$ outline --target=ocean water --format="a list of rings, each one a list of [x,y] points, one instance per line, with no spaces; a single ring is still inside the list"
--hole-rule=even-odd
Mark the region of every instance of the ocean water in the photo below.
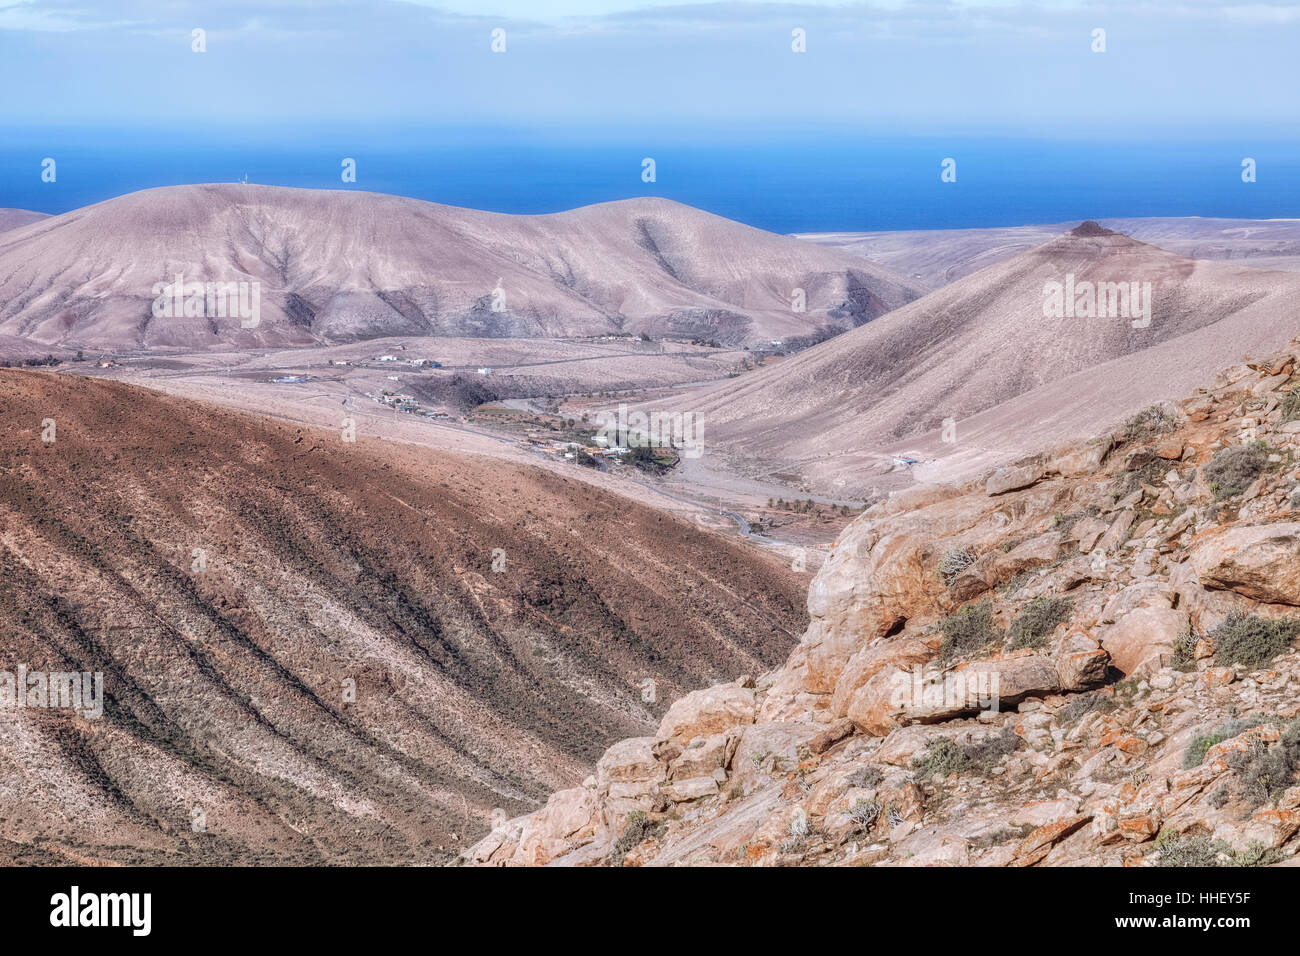
[[[1137,216],[1300,218],[1300,143],[1070,141],[1021,139],[889,139],[852,137],[835,130],[813,130],[779,136],[646,138],[624,135],[614,143],[593,135],[573,137],[470,132],[308,138],[268,134],[195,135],[80,130],[55,133],[28,130],[0,140],[0,206],[59,213],[138,189],[186,183],[236,181],[246,174],[251,183],[373,191],[508,213],[548,213],[604,201],[647,195],[668,197],[757,227],[781,233],[975,227]],[[339,177],[344,156],[357,160],[357,183],[344,184]],[[47,156],[56,160],[57,182],[41,182],[41,162]],[[941,182],[941,162],[956,159],[956,182]],[[1242,182],[1242,159],[1256,160],[1257,181]],[[655,159],[656,181],[644,182],[641,174],[646,156]]]

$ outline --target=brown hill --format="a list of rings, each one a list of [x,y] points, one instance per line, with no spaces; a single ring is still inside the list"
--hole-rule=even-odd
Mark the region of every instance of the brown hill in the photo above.
[[[1185,393],[1209,380],[1228,358],[1279,347],[1300,329],[1300,276],[1183,258],[1124,236],[1087,229],[1084,235],[1066,235],[953,283],[878,320],[766,370],[713,387],[681,401],[699,414],[709,447],[735,457],[751,473],[790,476],[816,490],[864,495],[886,482],[895,455],[919,458],[918,475],[928,481],[968,474],[1057,441],[1087,436],[1144,406]],[[1151,283],[1150,324],[1128,317],[1045,317],[1045,287],[1072,278],[1075,283]],[[941,441],[944,420],[953,420],[956,441]]]
[[[24,846],[61,859],[169,862],[413,862],[434,860],[498,806],[515,812],[585,775],[605,742],[652,727],[663,707],[642,697],[650,679],[660,701],[725,674],[770,666],[786,655],[803,621],[802,598],[791,574],[745,547],[590,485],[530,467],[361,440],[221,410],[114,383],[47,373],[0,371],[0,556],[0,671],[102,671],[104,716],[91,720],[58,710],[0,708],[0,845]],[[54,421],[54,443],[41,441],[47,418]],[[197,806],[205,832],[191,827]]]
[[[0,240],[0,332],[28,337],[35,342],[101,349],[317,344],[389,335],[562,336],[624,331],[697,336],[732,344],[812,334],[827,323],[850,328],[917,297],[914,284],[850,254],[755,229],[664,199],[637,199],[592,206],[552,215],[516,216],[476,211],[380,194],[225,184],[152,189],[116,198],[6,233]],[[155,289],[179,273],[188,282],[259,282],[261,316],[258,328],[242,328],[239,320],[208,315],[154,316]],[[807,311],[792,311],[794,289],[805,290]]]

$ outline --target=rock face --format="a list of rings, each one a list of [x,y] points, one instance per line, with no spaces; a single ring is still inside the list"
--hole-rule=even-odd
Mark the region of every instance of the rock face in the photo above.
[[[669,710],[655,736],[617,744],[601,759],[587,799],[574,794],[501,828],[468,852],[467,860],[497,864],[551,862],[639,865],[1156,865],[1173,858],[1193,834],[1211,834],[1209,862],[1285,861],[1300,851],[1300,655],[1293,646],[1271,645],[1249,664],[1218,658],[1216,629],[1231,611],[1273,620],[1300,605],[1300,473],[1293,465],[1298,433],[1281,420],[1281,396],[1300,386],[1289,355],[1226,371],[1215,387],[1081,447],[1059,449],[960,487],[918,487],[872,506],[846,529],[808,591],[809,629],[784,666],[759,678],[688,693]],[[1243,495],[1216,499],[1201,478],[1201,466],[1240,437],[1248,410],[1251,440],[1265,441],[1271,462]],[[564,843],[572,848],[561,859],[547,856]]]
[[[1247,527],[1232,527],[1210,535],[1198,542],[1192,550],[1191,561],[1202,584],[1207,587],[1232,590],[1256,601],[1300,606],[1300,523],[1290,522]]]

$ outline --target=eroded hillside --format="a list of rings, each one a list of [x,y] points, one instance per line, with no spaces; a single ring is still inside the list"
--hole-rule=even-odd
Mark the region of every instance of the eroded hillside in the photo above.
[[[104,709],[98,720],[55,709],[0,707],[0,839],[5,857],[36,862],[429,862],[488,825],[494,807],[522,810],[580,777],[609,741],[653,729],[669,699],[732,673],[773,666],[787,655],[804,620],[795,576],[752,550],[617,495],[531,467],[395,444],[261,419],[113,383],[37,372],[0,372],[0,672],[103,672]]]

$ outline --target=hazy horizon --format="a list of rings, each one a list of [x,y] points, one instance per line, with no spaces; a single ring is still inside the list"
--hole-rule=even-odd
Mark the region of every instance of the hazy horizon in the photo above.
[[[151,131],[46,134],[28,132],[0,151],[0,206],[57,214],[145,188],[247,179],[256,184],[378,192],[504,213],[539,214],[638,196],[661,196],[778,233],[1008,226],[1090,219],[1168,216],[1269,219],[1300,217],[1300,196],[1292,186],[1300,170],[1300,152],[1292,144],[1253,142],[1249,150],[1259,169],[1257,182],[1242,183],[1239,158],[1231,143],[1112,143],[1105,146],[1065,141],[904,139],[840,141],[814,150],[770,136],[706,144],[659,141],[657,148],[624,136],[597,145],[550,140],[522,131],[498,131],[448,142],[436,136],[351,149],[343,142],[256,143],[251,137],[209,137],[186,144],[150,141]],[[40,164],[47,155],[57,159],[57,181],[42,182]],[[941,182],[942,159],[957,159],[957,182]],[[342,182],[341,159],[356,159],[356,182]],[[655,182],[642,181],[642,161],[655,159]]]
[[[1234,3],[1197,0],[1138,7],[1100,3],[997,3],[637,2],[633,0],[496,0],[487,9],[472,0],[287,0],[231,3],[216,11],[188,1],[158,7],[136,0],[108,0],[89,9],[69,0],[24,0],[0,7],[0,85],[30,93],[6,104],[0,159],[0,205],[56,214],[144,187],[241,179],[267,184],[374,191],[508,213],[542,213],[642,195],[663,196],[775,232],[976,227],[1143,215],[1272,218],[1300,215],[1300,105],[1272,68],[1300,45],[1300,7],[1291,2]],[[1242,183],[1240,164],[1249,157],[1259,167],[1256,182]],[[957,160],[957,182],[940,182],[940,162]],[[356,182],[339,179],[344,158],[357,160]],[[40,178],[46,157],[58,163],[55,183]],[[641,178],[646,157],[656,161],[654,182]]]

